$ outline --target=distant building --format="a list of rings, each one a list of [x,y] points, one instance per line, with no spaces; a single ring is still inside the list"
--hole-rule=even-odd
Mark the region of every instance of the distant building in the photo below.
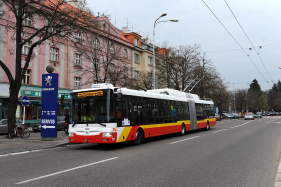
[[[136,80],[137,81],[144,77],[148,80],[142,80],[148,82],[152,87],[153,62],[153,44],[150,43],[149,40],[148,36],[143,37],[137,33],[133,32],[128,33],[128,29],[127,27],[123,27],[123,29],[122,29],[124,33],[126,38],[133,44],[134,44],[133,55],[133,61],[132,65],[133,69],[133,76]],[[161,61],[164,54],[167,50],[168,49],[156,47],[155,45],[155,63],[158,64],[160,60]],[[159,71],[158,73],[156,69],[155,77],[156,81],[156,88],[158,88],[158,77]],[[140,78],[141,75],[146,75],[141,77]]]
[[[65,100],[64,104],[58,106],[58,116],[65,116],[69,111],[70,92],[75,89],[82,89],[87,88],[96,81],[91,75],[92,72],[83,73],[83,69],[91,66],[90,62],[81,51],[77,50],[73,44],[73,43],[66,39],[62,39],[60,42],[52,43],[52,41],[47,41],[38,47],[35,48],[28,68],[23,80],[20,92],[18,96],[18,106],[16,116],[17,119],[23,119],[23,108],[20,102],[22,96],[26,96],[30,97],[31,102],[29,106],[26,107],[26,116],[25,114],[26,123],[33,124],[41,121],[41,90],[42,74],[47,73],[45,68],[49,65],[54,66],[54,73],[59,73],[59,89],[58,100],[62,94],[65,95]],[[13,76],[15,76],[15,43],[12,38],[13,32],[7,30],[6,25],[6,21],[14,21],[14,16],[0,0],[0,58],[8,67],[11,71]],[[121,64],[127,66],[130,71],[132,63],[132,50],[134,46],[122,33],[123,32],[113,26],[106,16],[96,18],[98,22],[102,25],[102,29],[109,30],[113,37],[111,37],[112,41],[111,40],[112,49],[120,49],[124,58],[120,61],[115,61],[110,65]],[[0,66],[0,118],[7,118],[7,113],[9,98],[9,80]],[[106,39],[100,34],[90,33],[94,36],[95,46],[106,46]],[[27,43],[22,50],[22,61],[23,63],[30,48],[31,43]],[[28,24],[32,26],[37,27],[40,22],[35,15],[33,16]],[[84,33],[77,33],[77,40],[84,41],[85,37]],[[98,65],[102,62],[104,57],[101,52],[97,60]],[[55,0],[46,0],[46,5],[50,7]],[[98,73],[102,76],[104,67],[100,65]],[[132,77],[131,73],[129,70],[126,76]],[[39,37],[35,37],[32,42],[36,42]],[[74,1],[71,5],[75,7],[77,5]],[[106,47],[101,51],[107,51]]]

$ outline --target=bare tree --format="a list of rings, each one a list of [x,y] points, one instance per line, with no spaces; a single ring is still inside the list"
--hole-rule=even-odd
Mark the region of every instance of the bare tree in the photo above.
[[[120,43],[118,43],[119,38],[112,34],[110,29],[93,29],[86,32],[88,33],[84,33],[84,40],[79,43],[75,43],[77,51],[85,57],[88,62],[82,70],[83,74],[87,76],[87,81],[83,84],[96,83],[102,83],[109,82],[116,86],[126,86],[130,87],[131,83],[129,73],[131,69],[130,63],[132,62],[128,58],[128,53],[127,49],[123,48]],[[76,62],[72,62],[74,66],[77,66]]]
[[[7,18],[6,32],[13,32],[13,39],[15,42],[15,76],[12,75],[11,71],[5,63],[0,58],[0,65],[5,72],[8,78],[10,86],[10,97],[8,109],[8,125],[9,137],[11,137],[13,131],[19,91],[25,74],[30,62],[34,48],[41,45],[47,40],[59,42],[63,40],[75,41],[75,36],[74,34],[77,29],[82,30],[91,27],[99,27],[94,17],[90,13],[85,0],[79,2],[77,9],[69,5],[66,0],[57,0],[47,6],[46,1],[34,0],[2,0],[6,7],[6,12],[13,16]],[[22,51],[24,51],[25,60],[22,65]],[[31,47],[23,49],[26,44],[27,44]],[[32,24],[33,19],[38,24]],[[25,66],[22,70],[21,66]]]
[[[165,85],[170,88],[172,88],[178,90],[183,90],[185,87],[194,76],[193,71],[195,66],[199,63],[200,57],[200,45],[194,44],[196,45],[191,46],[187,45],[185,46],[181,45],[177,47],[170,47],[166,45],[165,46],[169,53],[164,55],[160,56],[159,55],[160,59],[158,63],[156,63],[156,68],[159,73],[159,80],[160,84]]]

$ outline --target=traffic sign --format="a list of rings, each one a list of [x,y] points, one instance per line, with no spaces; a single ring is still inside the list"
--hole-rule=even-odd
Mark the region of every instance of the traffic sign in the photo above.
[[[21,98],[21,101],[22,105],[26,106],[30,104],[30,100],[29,97],[25,96]]]

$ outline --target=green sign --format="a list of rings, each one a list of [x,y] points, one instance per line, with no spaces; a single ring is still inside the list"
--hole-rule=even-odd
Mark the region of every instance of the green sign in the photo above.
[[[26,90],[21,91],[23,92],[22,96],[35,97],[42,97],[42,95],[41,91],[36,91]],[[61,95],[64,95],[64,99],[71,99],[71,95],[67,93],[58,93],[58,98],[61,98]]]

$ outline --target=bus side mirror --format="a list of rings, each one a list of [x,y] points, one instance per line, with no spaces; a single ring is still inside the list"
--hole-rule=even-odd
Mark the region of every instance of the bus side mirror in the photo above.
[[[121,92],[117,92],[116,102],[117,100],[117,102],[121,102],[122,100],[122,93]]]

